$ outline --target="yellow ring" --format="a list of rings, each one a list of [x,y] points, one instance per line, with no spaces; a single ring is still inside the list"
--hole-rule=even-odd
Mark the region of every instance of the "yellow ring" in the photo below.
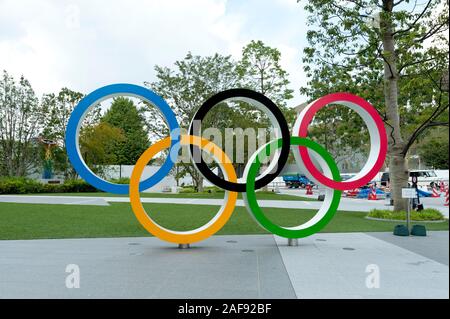
[[[190,231],[173,231],[165,228],[159,225],[148,216],[140,200],[139,185],[141,176],[145,167],[152,158],[161,151],[170,147],[170,138],[168,137],[154,144],[147,149],[138,160],[133,170],[130,180],[130,200],[133,212],[140,223],[148,232],[161,239],[172,243],[183,244],[189,244],[203,240],[211,236],[220,230],[226,223],[232,215],[237,199],[237,192],[225,191],[224,203],[219,211],[212,220],[203,226]],[[232,182],[236,182],[237,178],[235,170],[226,154],[215,144],[203,138],[197,136],[181,135],[181,145],[194,145],[206,150],[212,154],[216,161],[222,169],[226,178]]]

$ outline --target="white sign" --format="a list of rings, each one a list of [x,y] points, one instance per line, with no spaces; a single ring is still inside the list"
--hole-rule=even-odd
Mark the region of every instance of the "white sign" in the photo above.
[[[417,197],[416,190],[415,188],[402,188],[402,198],[415,198]]]

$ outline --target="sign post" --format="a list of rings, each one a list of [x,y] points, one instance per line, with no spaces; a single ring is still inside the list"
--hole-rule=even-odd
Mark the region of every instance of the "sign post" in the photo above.
[[[410,227],[411,219],[410,221],[411,203],[411,199],[416,197],[417,196],[417,192],[415,188],[403,188],[402,191],[402,198],[406,198],[408,200],[407,203],[407,213],[406,220],[408,231],[410,231]]]
[[[407,215],[406,222],[407,220],[407,225],[408,233],[411,229],[410,224],[411,217],[410,219],[411,213],[410,215],[411,207],[411,198],[408,198],[407,201]]]

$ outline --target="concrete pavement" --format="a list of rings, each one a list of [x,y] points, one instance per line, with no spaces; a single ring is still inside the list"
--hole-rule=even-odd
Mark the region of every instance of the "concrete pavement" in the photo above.
[[[274,240],[272,236],[214,236],[188,250],[181,250],[156,238],[73,239],[14,241],[0,241],[0,298],[296,298],[295,294]],[[66,265],[78,265],[80,275],[80,288],[67,289],[66,284]]]
[[[448,266],[449,264],[449,251],[448,247],[449,243],[449,233],[444,231],[430,232],[427,237],[416,237],[412,236],[408,237],[394,236],[391,233],[379,232],[366,233],[369,235],[379,239],[411,251]]]
[[[52,204],[75,205],[84,205],[105,206],[109,206],[108,202],[102,198],[98,197],[89,197],[67,196],[48,196],[26,195],[0,195],[0,202],[11,203],[34,204]]]
[[[411,298],[448,298],[449,292],[448,258],[447,264],[443,264],[419,254],[414,250],[405,249],[390,242],[378,239],[368,234],[357,233],[317,234],[302,240],[302,246],[298,249],[292,249],[283,245],[286,239],[276,238],[286,268],[298,298],[328,298],[359,299],[380,298],[384,299]],[[431,233],[429,239],[420,238],[427,244],[429,249],[433,249],[443,239]],[[448,249],[448,231],[443,245]],[[408,237],[406,241],[414,241],[413,237]],[[385,235],[391,237],[395,237],[390,233]],[[442,254],[443,250],[438,251]]]
[[[227,236],[214,236],[186,250],[179,250],[174,246],[152,237],[132,238],[85,239],[31,240],[0,241],[0,298],[445,298],[449,298],[448,232],[430,232],[429,237],[424,238],[402,237],[403,244],[396,243],[391,234],[386,233],[377,235],[360,233],[319,234],[300,240],[299,247],[288,247],[285,239],[267,235]],[[75,265],[79,270],[80,288],[67,288],[66,281]],[[427,250],[435,250],[434,255],[426,254]]]

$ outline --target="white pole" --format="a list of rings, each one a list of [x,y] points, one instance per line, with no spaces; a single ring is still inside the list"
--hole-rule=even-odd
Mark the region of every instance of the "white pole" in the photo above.
[[[411,224],[410,218],[411,202],[411,198],[408,198],[407,205],[407,228],[409,233],[410,231],[410,222]]]

